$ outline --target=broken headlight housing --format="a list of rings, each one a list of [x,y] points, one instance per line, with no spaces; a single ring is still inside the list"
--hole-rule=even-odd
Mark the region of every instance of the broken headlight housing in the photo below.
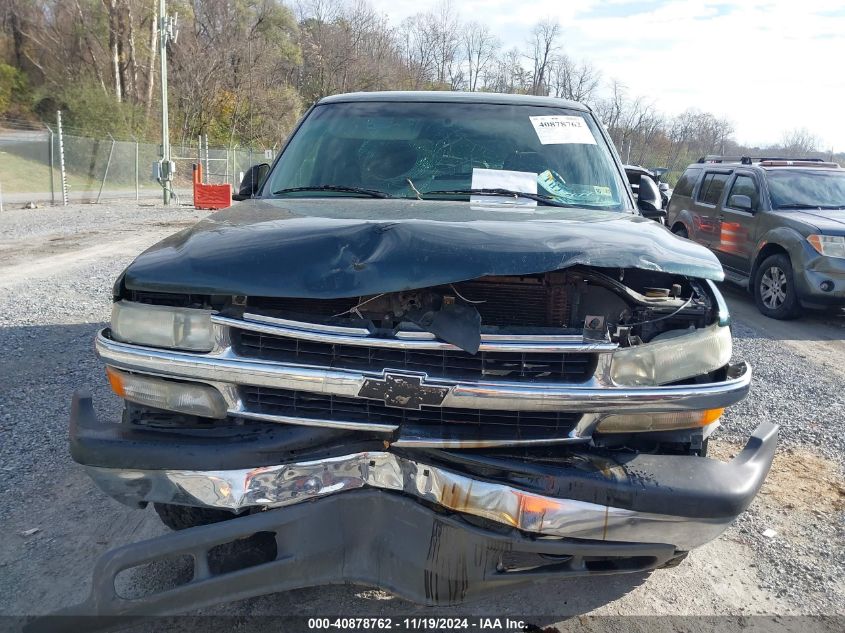
[[[730,360],[732,353],[732,341],[729,327],[716,324],[702,329],[663,332],[648,343],[614,351],[611,369],[611,378],[617,386],[652,386],[663,385],[706,374],[724,367]]]
[[[214,345],[214,338],[211,321],[212,310],[151,305],[126,301],[118,301],[113,304],[111,327],[112,337],[118,341],[147,346],[206,352],[212,350]]]

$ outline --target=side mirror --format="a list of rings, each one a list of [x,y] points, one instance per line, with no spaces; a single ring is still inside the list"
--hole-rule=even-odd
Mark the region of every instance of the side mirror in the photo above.
[[[732,208],[750,212],[752,211],[752,203],[751,199],[748,195],[740,194],[730,195],[729,203],[728,206]]]
[[[266,163],[262,163],[253,166],[248,169],[243,176],[238,193],[233,195],[231,199],[241,201],[254,197],[260,188],[270,171],[270,165]]]
[[[666,216],[666,212],[662,207],[662,201],[658,187],[654,180],[648,176],[641,175],[637,198],[637,206],[643,216],[658,221]]]

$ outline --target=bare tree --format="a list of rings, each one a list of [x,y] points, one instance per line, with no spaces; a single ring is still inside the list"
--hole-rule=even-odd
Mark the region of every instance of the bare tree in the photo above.
[[[404,20],[400,27],[400,45],[403,57],[411,75],[413,89],[419,89],[434,81],[436,64],[434,50],[434,35],[426,15],[418,14]]]
[[[557,40],[560,34],[560,26],[558,22],[548,19],[537,23],[532,30],[530,44],[531,49],[528,55],[533,67],[531,78],[531,95],[548,94],[548,73],[551,60],[559,47]]]
[[[296,42],[297,27],[293,15],[287,8],[272,0],[262,0],[247,3],[228,0],[194,0],[192,22],[182,25],[178,41],[172,44],[171,85],[176,86],[173,102],[178,114],[183,141],[191,140],[199,133],[208,134],[212,142],[226,142],[235,136],[248,143],[277,128],[269,122],[261,120],[259,114],[266,111],[261,102],[279,91],[280,86],[290,86],[294,78],[294,70],[301,60]],[[275,114],[280,120],[289,121],[288,111]],[[280,105],[291,100],[280,101]]]
[[[569,99],[580,102],[588,103],[592,102],[601,82],[601,74],[590,64],[585,62],[577,63],[566,54],[553,56],[549,66],[549,86],[554,96]]]
[[[90,57],[91,64],[98,82],[104,93],[108,93],[100,66],[97,55],[94,50],[94,46],[92,40],[89,29],[85,28],[86,19],[81,6],[79,0],[75,0],[75,6],[79,20],[79,30],[81,39],[84,41],[86,49]]]
[[[785,155],[795,157],[806,156],[818,151],[820,145],[820,141],[818,137],[810,133],[808,129],[803,127],[790,130],[784,133],[781,140],[780,148]]]
[[[134,100],[138,100],[139,95],[138,78],[138,64],[135,43],[135,34],[134,21],[132,10],[132,1],[126,1],[124,7],[123,19],[124,27],[124,35],[128,42],[128,47],[127,58],[125,64],[128,80],[129,90]]]
[[[529,91],[531,86],[529,74],[522,64],[523,54],[516,48],[511,48],[502,57],[495,60],[490,69],[484,76],[484,89],[492,92],[509,93],[525,93]]]
[[[417,22],[410,22],[399,32],[394,31],[383,16],[379,14],[366,2],[343,3],[338,0],[315,0],[306,5],[300,5],[299,44],[303,54],[298,88],[309,102],[329,94],[357,90],[374,90],[392,87],[409,87],[406,67],[414,66],[420,71],[416,87],[428,78],[429,61],[433,56],[426,57],[422,64],[415,66],[416,55],[429,55],[433,47],[427,31],[416,29]]]
[[[463,49],[468,71],[467,89],[471,91],[477,91],[480,76],[486,73],[500,46],[499,39],[492,35],[487,26],[474,21],[469,23],[464,27],[463,42]]]
[[[727,152],[813,154],[820,141],[805,129],[787,131],[778,147],[746,148],[734,141],[731,122],[693,109],[665,119],[646,98],[632,94],[619,80],[612,80],[603,88],[599,71],[586,60],[575,59],[562,51],[562,28],[551,19],[536,23],[525,46],[504,51],[487,26],[471,21],[465,24],[451,1],[447,0],[394,26],[366,0],[200,0],[180,0],[184,10],[179,42],[170,44],[172,121],[181,123],[183,139],[207,132],[212,142],[274,142],[287,133],[303,107],[328,94],[346,91],[393,89],[463,89],[515,93],[551,94],[587,103],[595,109],[623,156],[650,166],[659,165],[678,170],[701,155]],[[158,0],[7,0],[0,4],[0,62],[13,64],[26,78],[36,95],[46,95],[36,111],[51,112],[59,99],[69,105],[68,121],[77,124],[87,115],[89,128],[106,130],[107,124],[138,135],[145,120],[148,136],[156,133],[154,88],[158,54]],[[288,5],[296,6],[295,17]]]
[[[609,131],[618,128],[621,117],[622,117],[627,97],[627,87],[616,79],[613,79],[610,84],[610,95],[606,98],[599,100],[596,105],[596,112],[601,120]]]
[[[157,55],[159,47],[159,30],[158,25],[159,21],[158,10],[158,0],[151,0],[150,34],[149,49],[149,59],[147,75],[146,94],[145,105],[146,119],[149,120],[150,115],[153,102],[153,95],[155,80],[155,70]]]
[[[123,80],[121,69],[120,18],[118,0],[102,0],[107,13],[109,39],[108,43],[110,58],[112,69],[113,84],[115,100],[120,103],[123,99]]]
[[[434,60],[437,72],[436,81],[442,85],[448,85],[453,88],[459,45],[460,19],[452,4],[451,0],[441,0],[429,18],[429,24],[432,31],[434,46]]]
[[[3,23],[11,30],[14,55],[19,68],[33,75],[53,91],[68,83],[68,79],[80,79],[91,67],[91,63],[96,60],[96,53],[86,48],[85,43],[96,44],[95,38],[82,39],[76,29],[85,29],[85,23],[79,21],[91,18],[87,13],[83,19],[76,11],[75,4],[55,2],[46,7],[47,2],[13,1],[2,5],[6,18]]]
[[[666,148],[665,163],[669,168],[674,170],[679,163],[679,160],[682,154],[688,154],[688,146],[693,137],[695,126],[695,121],[697,114],[694,110],[687,110],[672,119],[665,132],[668,142],[668,147]]]
[[[638,162],[655,159],[650,146],[663,137],[664,124],[662,116],[656,111],[653,104],[640,96],[633,98],[629,97],[627,87],[616,79],[610,83],[610,97],[598,101],[596,105],[597,113],[606,126],[611,137],[624,160]]]

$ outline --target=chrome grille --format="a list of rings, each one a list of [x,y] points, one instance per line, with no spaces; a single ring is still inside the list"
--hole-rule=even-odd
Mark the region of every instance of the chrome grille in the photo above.
[[[241,396],[247,411],[265,414],[315,419],[400,425],[405,432],[410,427],[436,427],[442,425],[471,427],[478,430],[505,430],[515,438],[540,433],[544,436],[565,436],[581,418],[581,414],[569,412],[509,411],[440,407],[427,407],[417,410],[388,407],[380,401],[298,391],[248,386],[242,388]]]
[[[232,333],[232,344],[239,355],[282,362],[379,372],[386,367],[429,374],[443,377],[464,379],[499,378],[511,380],[545,380],[572,383],[584,381],[594,374],[597,355],[589,353],[577,353],[503,352],[481,351],[474,355],[458,350],[438,350],[406,349],[325,343],[238,329]]]

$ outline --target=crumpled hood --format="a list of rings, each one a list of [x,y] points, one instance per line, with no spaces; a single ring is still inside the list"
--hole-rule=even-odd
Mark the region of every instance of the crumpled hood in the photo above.
[[[580,264],[601,267],[637,268],[721,281],[724,273],[717,259],[705,248],[675,236],[655,221],[625,213],[541,207],[527,213],[465,202],[331,198],[301,200],[257,200],[240,203],[162,241],[141,254],[125,271],[124,284],[129,289],[165,292],[318,298],[339,298],[425,287],[467,280],[487,275],[511,275],[544,272]]]

